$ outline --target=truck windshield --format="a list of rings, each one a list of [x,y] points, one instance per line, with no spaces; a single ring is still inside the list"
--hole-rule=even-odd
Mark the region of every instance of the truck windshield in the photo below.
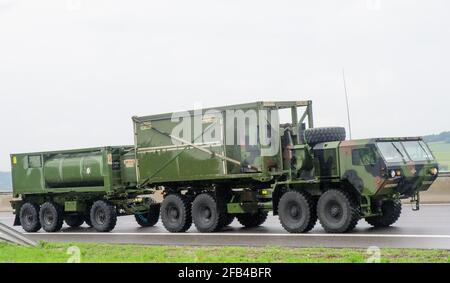
[[[423,161],[432,160],[434,159],[424,142],[420,141],[410,141],[406,142],[402,142],[402,143],[410,158],[414,161]]]
[[[435,160],[428,148],[426,144],[422,141],[404,141],[402,142],[378,142],[377,146],[379,149],[381,154],[387,162],[401,162],[416,161],[420,161]]]
[[[391,142],[378,142],[377,145],[379,149],[381,154],[387,162],[404,162],[408,160],[410,160],[409,159],[400,144]]]

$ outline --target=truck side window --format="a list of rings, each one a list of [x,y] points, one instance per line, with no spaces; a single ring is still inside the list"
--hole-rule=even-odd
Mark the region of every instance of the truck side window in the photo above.
[[[357,166],[361,166],[372,165],[376,164],[376,156],[374,150],[371,148],[360,148],[352,150],[352,161],[353,165]]]
[[[32,155],[28,156],[28,167],[31,168],[41,168],[42,166],[42,159],[40,155]]]

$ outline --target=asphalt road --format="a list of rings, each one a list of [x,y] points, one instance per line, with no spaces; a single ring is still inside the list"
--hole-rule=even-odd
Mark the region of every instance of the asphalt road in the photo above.
[[[261,227],[249,229],[242,228],[237,221],[220,233],[206,234],[199,234],[193,226],[187,233],[179,234],[172,234],[165,231],[161,223],[149,228],[140,228],[133,217],[120,217],[115,230],[110,233],[96,233],[93,229],[83,226],[77,229],[66,227],[59,233],[46,233],[42,232],[31,234],[24,233],[33,240],[42,240],[58,242],[90,242],[159,245],[222,246],[226,245],[243,246],[266,246],[271,245],[293,247],[343,247],[366,248],[373,246],[384,248],[450,249],[450,205],[423,205],[420,211],[414,213],[408,205],[404,205],[402,216],[394,227],[379,229],[372,228],[362,219],[354,232],[347,234],[325,234],[319,223],[309,234],[290,234],[284,231],[279,222],[277,217],[270,216],[267,222]],[[0,213],[0,221],[11,226],[14,220],[11,213]],[[20,227],[15,227],[19,231],[24,232]]]

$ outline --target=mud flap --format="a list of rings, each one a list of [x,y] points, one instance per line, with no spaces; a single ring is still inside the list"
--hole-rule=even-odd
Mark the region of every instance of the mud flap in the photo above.
[[[13,226],[21,226],[20,217],[17,213],[15,216],[15,218]]]
[[[410,202],[412,206],[412,210],[415,211],[419,211],[420,209],[420,197],[419,192],[416,192],[411,198]]]

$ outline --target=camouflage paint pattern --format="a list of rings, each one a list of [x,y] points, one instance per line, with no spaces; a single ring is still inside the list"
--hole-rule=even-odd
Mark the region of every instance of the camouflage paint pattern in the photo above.
[[[404,161],[398,162],[387,162],[377,146],[377,143],[404,142],[418,142],[423,140],[420,138],[393,138],[391,139],[371,139],[347,141],[341,142],[339,146],[341,180],[353,186],[359,192],[363,195],[370,196],[397,195],[401,197],[410,197],[418,192],[427,190],[435,179],[437,178],[437,174],[433,174],[432,170],[439,167],[436,160],[433,156],[430,160],[414,161],[408,158]],[[392,171],[396,173],[395,177],[390,176]]]

